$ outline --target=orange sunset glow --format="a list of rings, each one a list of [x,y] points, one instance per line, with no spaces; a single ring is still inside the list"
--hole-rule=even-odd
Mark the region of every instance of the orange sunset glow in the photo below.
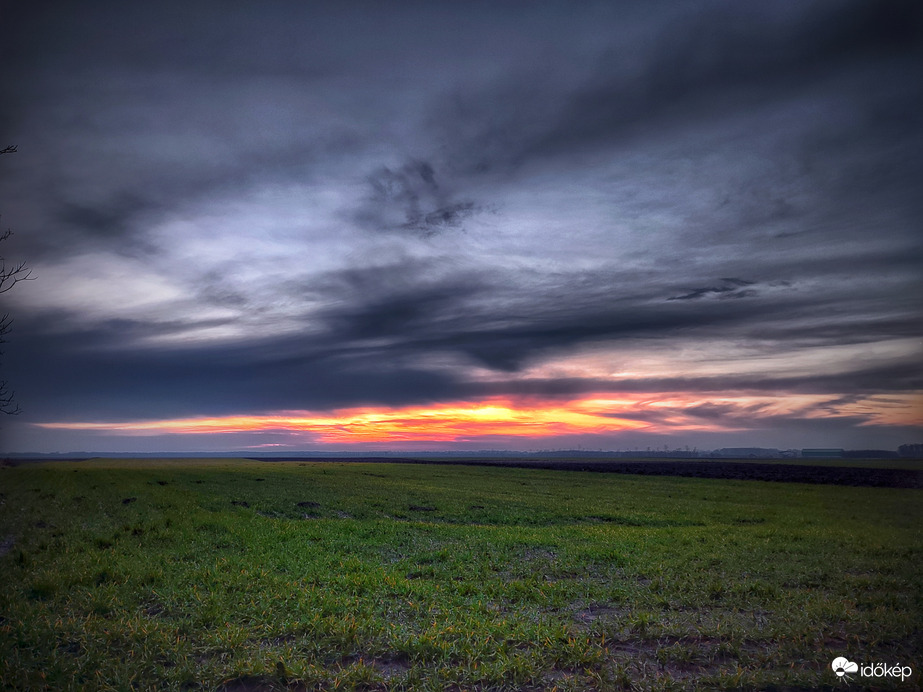
[[[186,434],[273,431],[280,430],[309,433],[317,443],[393,442],[423,440],[445,442],[490,435],[513,435],[536,438],[565,434],[603,432],[647,428],[649,424],[639,421],[607,417],[593,406],[565,406],[551,403],[527,405],[517,405],[508,401],[489,401],[478,403],[462,402],[433,407],[379,408],[355,408],[340,410],[324,415],[311,412],[285,412],[267,415],[208,417],[112,423],[43,423],[42,427],[75,430],[94,430],[133,435],[168,433]]]
[[[607,395],[590,396],[568,402],[502,399],[493,399],[480,402],[456,402],[439,406],[349,408],[326,412],[288,411],[259,415],[243,415],[118,422],[52,422],[39,424],[48,429],[96,431],[128,436],[257,432],[275,432],[306,433],[313,442],[325,444],[424,442],[452,442],[492,436],[515,436],[526,440],[576,434],[602,434],[626,431],[727,431],[745,427],[731,415],[720,422],[701,418],[697,414],[701,407],[721,406],[743,411],[759,410],[762,415],[784,415],[802,411],[806,417],[815,417],[817,408],[826,398],[817,396],[771,397],[725,397],[707,400],[697,397],[675,395],[668,398],[639,395]]]

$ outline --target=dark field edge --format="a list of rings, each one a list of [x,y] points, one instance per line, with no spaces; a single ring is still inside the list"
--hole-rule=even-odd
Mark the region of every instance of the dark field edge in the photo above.
[[[361,463],[385,463],[513,468],[666,476],[820,484],[849,486],[918,489],[923,488],[923,471],[916,470],[837,466],[813,466],[801,464],[763,463],[750,461],[670,460],[617,461],[605,460],[591,461],[567,459],[528,459],[506,458],[499,459],[445,458],[438,459],[414,457],[381,456],[319,457],[305,455],[286,457],[232,457],[261,462]],[[55,461],[83,462],[95,457],[74,457],[70,458],[22,458],[3,460],[2,465],[8,466]]]
[[[923,471],[899,469],[854,468],[848,467],[721,461],[594,461],[495,459],[444,459],[436,460],[407,457],[355,457],[334,459],[321,457],[246,457],[253,460],[271,462],[308,462],[389,463],[440,465],[455,465],[571,471],[725,479],[807,483],[835,485],[923,489]]]

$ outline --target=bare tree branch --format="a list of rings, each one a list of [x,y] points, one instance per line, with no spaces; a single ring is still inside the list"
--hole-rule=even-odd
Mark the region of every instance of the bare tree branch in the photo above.
[[[24,261],[7,269],[4,258],[0,257],[0,294],[10,290],[17,282],[28,280],[35,280],[31,275],[31,269],[26,267]]]
[[[16,415],[21,413],[21,409],[14,401],[15,392],[9,390],[7,381],[3,379],[0,383],[0,413],[11,415]],[[4,314],[0,319],[0,344],[6,343],[5,335],[9,332],[12,320],[9,314]],[[0,352],[1,357],[3,352]]]
[[[32,280],[31,271],[24,262],[8,265],[4,257],[0,256],[0,293],[4,293],[21,281]],[[8,388],[8,382],[0,379],[0,413],[10,415],[17,415],[22,411],[14,400],[15,393]],[[4,314],[0,319],[0,344],[6,343],[5,335],[11,330],[12,320],[8,314]],[[9,145],[0,150],[0,154],[8,154],[17,152],[17,145]],[[8,229],[0,235],[0,241],[7,240],[13,233]]]
[[[7,415],[17,415],[23,411],[18,404],[16,404],[14,400],[15,392],[7,388],[7,381],[0,381],[0,412]]]
[[[4,257],[0,254],[0,294],[9,290],[17,283],[21,281],[35,279],[31,276],[32,270],[26,266],[26,262],[21,262],[17,264],[8,266]],[[0,241],[7,240],[13,233],[8,229],[0,235]]]

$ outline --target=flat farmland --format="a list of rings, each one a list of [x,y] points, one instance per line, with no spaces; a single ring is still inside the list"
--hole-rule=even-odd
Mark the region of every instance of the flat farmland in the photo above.
[[[10,690],[553,690],[810,689],[842,686],[829,665],[834,658],[913,666],[910,679],[853,677],[848,689],[916,689],[923,655],[923,509],[920,489],[465,465],[291,461],[100,459],[81,462],[28,463],[0,470],[0,685]]]

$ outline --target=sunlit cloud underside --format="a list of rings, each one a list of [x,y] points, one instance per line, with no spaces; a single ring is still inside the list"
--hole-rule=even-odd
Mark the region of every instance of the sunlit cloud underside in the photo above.
[[[838,408],[830,396],[805,395],[781,398],[746,396],[702,399],[698,397],[647,398],[636,394],[613,397],[610,393],[567,402],[501,399],[492,399],[480,402],[457,402],[435,406],[349,408],[328,412],[288,411],[256,415],[237,415],[115,422],[45,422],[36,426],[49,429],[92,431],[113,435],[136,436],[172,434],[181,435],[228,433],[289,432],[300,441],[321,444],[394,444],[422,442],[460,442],[497,436],[530,440],[569,435],[610,435],[631,430],[660,434],[684,431],[718,432],[744,430],[759,426],[759,418],[799,417],[809,419],[857,416],[864,405],[860,402]],[[878,425],[919,424],[919,405],[912,398],[891,400],[891,406],[882,408],[880,402],[866,422]]]

